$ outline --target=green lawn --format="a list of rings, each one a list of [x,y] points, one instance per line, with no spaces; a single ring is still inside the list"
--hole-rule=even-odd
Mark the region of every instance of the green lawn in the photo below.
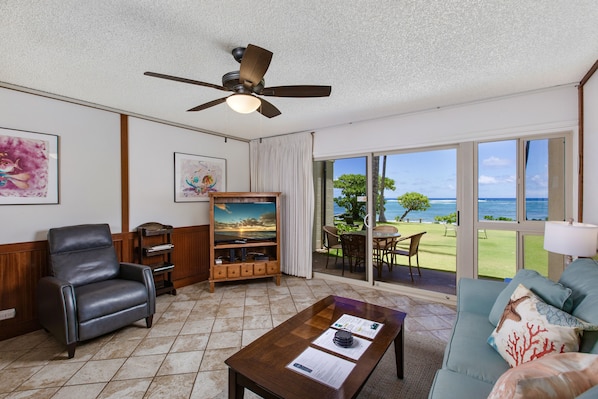
[[[419,255],[420,267],[445,271],[456,272],[456,239],[454,231],[449,231],[445,237],[445,228],[443,224],[420,223],[392,222],[388,223],[397,227],[402,236],[427,231],[420,242]],[[516,233],[511,231],[487,230],[484,238],[478,239],[479,247],[478,274],[482,276],[502,279],[508,277],[512,277],[516,271]],[[547,275],[547,254],[543,248],[543,236],[527,236],[525,243],[526,267],[536,270],[543,275]],[[399,245],[403,247],[408,247],[408,241]],[[484,237],[483,232],[479,232],[480,237]],[[400,261],[406,263],[406,258]]]

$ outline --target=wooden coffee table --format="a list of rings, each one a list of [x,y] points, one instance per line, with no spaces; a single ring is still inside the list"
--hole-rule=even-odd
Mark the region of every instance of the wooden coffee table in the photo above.
[[[403,378],[403,324],[405,313],[379,306],[337,296],[329,296],[299,313],[262,336],[229,358],[225,362],[229,367],[229,398],[242,399],[245,387],[265,398],[303,399],[308,398],[355,398],[388,348],[394,342],[397,378]],[[323,350],[310,344],[344,314],[346,314],[384,324],[366,350],[356,362],[351,372],[338,390],[289,369],[286,366],[310,346]]]

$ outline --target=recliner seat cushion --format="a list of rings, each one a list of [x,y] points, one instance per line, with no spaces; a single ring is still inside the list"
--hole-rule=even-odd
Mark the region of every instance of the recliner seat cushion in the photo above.
[[[77,311],[78,321],[82,322],[121,311],[147,302],[147,291],[145,286],[139,282],[127,280],[113,279],[81,286],[75,288],[75,293],[77,304]]]

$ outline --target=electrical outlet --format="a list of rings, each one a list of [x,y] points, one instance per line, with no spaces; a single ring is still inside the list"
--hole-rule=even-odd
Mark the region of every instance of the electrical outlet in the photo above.
[[[10,309],[0,311],[0,320],[3,320],[13,318],[16,316],[16,309],[14,308]]]

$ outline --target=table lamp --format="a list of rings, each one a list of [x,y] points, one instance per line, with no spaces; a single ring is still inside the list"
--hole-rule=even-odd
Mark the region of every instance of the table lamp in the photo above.
[[[544,249],[550,252],[566,255],[566,264],[571,263],[573,256],[578,257],[591,257],[595,256],[598,242],[598,226],[590,224],[576,223],[572,219],[569,221],[548,221],[545,223],[544,242]]]

